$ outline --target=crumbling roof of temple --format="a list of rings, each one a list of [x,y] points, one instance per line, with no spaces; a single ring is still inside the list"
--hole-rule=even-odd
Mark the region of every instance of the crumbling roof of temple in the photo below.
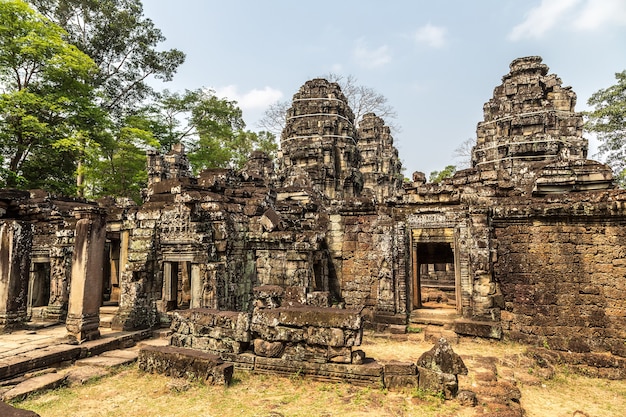
[[[587,154],[587,140],[582,137],[583,120],[581,114],[575,112],[576,94],[568,87],[563,87],[561,79],[554,74],[548,74],[548,68],[537,55],[514,60],[510,65],[510,72],[502,78],[502,84],[495,88],[493,97],[484,106],[484,120],[477,125],[477,142],[472,153],[472,165],[484,169],[505,168],[512,171],[525,163],[558,160],[574,160],[585,159]]]

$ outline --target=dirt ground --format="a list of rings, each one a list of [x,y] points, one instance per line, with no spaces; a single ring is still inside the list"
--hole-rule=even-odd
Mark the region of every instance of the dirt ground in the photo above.
[[[454,350],[461,355],[469,370],[469,374],[459,378],[460,389],[467,389],[477,392],[479,401],[476,407],[463,406],[456,400],[447,401],[414,388],[395,390],[371,387],[359,387],[343,383],[318,382],[296,375],[285,377],[252,374],[236,371],[233,383],[228,387],[209,386],[140,372],[135,365],[121,368],[109,375],[92,381],[85,385],[58,389],[28,399],[15,405],[21,408],[34,410],[43,417],[102,417],[106,416],[159,417],[178,417],[257,416],[262,417],[317,416],[323,417],[334,416],[356,417],[363,416],[507,416],[511,415],[493,408],[484,398],[484,386],[492,386],[495,380],[519,390],[522,398],[518,400],[528,417],[614,417],[626,415],[626,381],[612,381],[576,375],[567,368],[543,369],[524,354],[527,348],[519,344],[481,340],[463,339],[459,344],[452,344]],[[421,354],[433,346],[422,334],[377,337],[372,334],[367,334],[361,347],[367,355],[381,362],[394,360],[415,362]]]

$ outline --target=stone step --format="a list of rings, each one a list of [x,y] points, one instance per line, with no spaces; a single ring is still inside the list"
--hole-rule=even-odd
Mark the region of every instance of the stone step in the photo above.
[[[138,352],[133,350],[115,349],[117,350],[108,351],[96,356],[77,360],[75,364],[78,366],[87,366],[106,367],[104,368],[119,366],[129,364],[135,362],[138,356]]]
[[[11,357],[3,358],[0,362],[0,380],[5,380],[13,378],[31,371],[53,366],[66,362],[71,362],[82,358],[86,358],[96,356],[108,351],[119,349],[129,348],[135,345],[137,341],[152,337],[152,330],[142,330],[131,332],[119,332],[103,335],[102,338],[91,341],[85,342],[79,345],[62,343],[32,350],[20,353]]]
[[[433,325],[442,326],[448,329],[452,329],[454,326],[454,321],[459,318],[459,316],[454,309],[444,308],[435,309],[431,308],[425,308],[421,309],[417,309],[412,311],[408,322],[412,325]]]
[[[119,307],[117,306],[111,306],[105,305],[101,306],[99,311],[100,323],[99,327],[106,328],[111,328],[111,324],[114,318],[118,311]]]

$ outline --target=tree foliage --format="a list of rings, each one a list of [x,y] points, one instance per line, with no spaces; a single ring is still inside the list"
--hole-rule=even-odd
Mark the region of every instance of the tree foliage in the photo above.
[[[72,193],[72,181],[66,181],[75,174],[74,154],[79,151],[84,138],[89,137],[91,128],[102,120],[102,114],[94,103],[94,94],[89,82],[97,71],[97,67],[89,57],[64,40],[65,31],[31,9],[25,2],[18,0],[0,1],[0,142],[0,150],[2,157],[2,170],[0,177],[3,186],[15,186],[30,187],[45,186],[52,191]],[[57,170],[62,165],[64,170]],[[45,171],[42,167],[51,168]]]
[[[44,15],[68,31],[68,40],[93,59],[100,69],[98,75],[92,79],[93,86],[98,89],[102,107],[118,119],[123,119],[137,106],[153,95],[154,91],[146,81],[151,77],[165,81],[170,81],[178,68],[185,60],[184,52],[174,49],[159,52],[158,45],[166,39],[151,20],[143,16],[143,7],[140,0],[29,0],[34,7]]]
[[[329,81],[338,83],[342,91],[348,100],[348,104],[352,110],[355,116],[355,122],[357,125],[365,114],[370,113],[374,113],[378,116],[384,119],[387,124],[392,130],[397,132],[401,129],[395,122],[397,115],[385,96],[370,87],[364,86],[359,84],[357,79],[352,75],[345,76],[333,73],[329,73],[321,77]],[[286,115],[287,111],[291,105],[291,101],[277,101],[268,107],[259,123],[261,128],[278,136],[281,134],[286,122]]]
[[[456,171],[456,167],[453,165],[447,165],[443,170],[439,171],[432,171],[429,175],[429,182],[432,183],[438,183],[442,181],[444,179],[452,177]]]
[[[600,140],[599,153],[606,156],[606,160],[613,168],[619,178],[624,178],[626,170],[626,70],[615,74],[617,82],[616,84],[605,89],[602,89],[593,94],[588,100],[588,104],[594,107],[594,111],[586,112],[587,121],[585,125],[586,129],[597,134],[597,138]]]
[[[139,202],[141,198],[141,189],[146,185],[147,175],[145,168],[146,149],[157,149],[162,152],[169,152],[174,144],[183,143],[186,147],[189,159],[195,172],[208,168],[241,168],[246,162],[251,151],[259,149],[274,155],[278,147],[274,136],[265,132],[257,133],[246,131],[241,111],[237,106],[236,102],[216,97],[213,91],[204,89],[187,90],[182,93],[163,90],[150,105],[145,106],[124,120],[102,144],[86,165],[85,174],[88,186],[88,195],[93,196],[111,195],[129,197]]]
[[[242,167],[252,150],[261,149],[273,154],[277,151],[275,136],[267,132],[254,133],[246,130],[241,111],[235,102],[217,98],[213,91],[201,89],[179,93],[166,91],[157,94],[147,82],[149,77],[169,81],[184,58],[184,54],[175,49],[160,52],[157,48],[165,38],[149,19],[145,18],[140,0],[30,0],[37,13],[23,0],[0,0],[0,186],[14,186],[24,188],[41,187],[55,192],[95,197],[105,195],[124,196],[139,200],[147,178],[145,150],[156,148],[166,152],[177,142],[185,142],[195,171],[212,167]]]
[[[266,132],[257,133],[245,130],[246,126],[242,117],[242,112],[235,101],[218,98],[212,90],[200,89],[196,90],[187,90],[183,93],[163,91],[152,108],[150,118],[154,124],[153,129],[163,151],[168,151],[174,143],[185,143],[191,164],[196,172],[208,168],[242,168],[251,151],[259,149],[271,154],[276,152],[277,146],[274,136]]]
[[[86,155],[84,169],[86,195],[93,197],[108,196],[127,197],[137,202],[141,202],[141,191],[145,186],[147,181],[146,160],[146,150],[153,148],[158,148],[159,144],[152,131],[152,122],[142,114],[127,117],[119,128],[108,130],[105,137],[97,148],[93,148],[91,153]]]

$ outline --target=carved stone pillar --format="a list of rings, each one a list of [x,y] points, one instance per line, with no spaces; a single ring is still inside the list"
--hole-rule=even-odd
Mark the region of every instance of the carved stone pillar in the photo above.
[[[72,260],[72,268],[69,303],[66,324],[68,336],[80,342],[100,338],[99,325],[99,310],[102,299],[102,290],[104,251],[104,247],[106,239],[105,215],[103,211],[94,207],[75,209],[75,216],[80,219],[76,223],[75,244]]]
[[[17,221],[5,221],[0,226],[0,330],[15,328],[27,319],[27,295],[30,264],[30,255],[32,244],[32,230],[30,224]]]

